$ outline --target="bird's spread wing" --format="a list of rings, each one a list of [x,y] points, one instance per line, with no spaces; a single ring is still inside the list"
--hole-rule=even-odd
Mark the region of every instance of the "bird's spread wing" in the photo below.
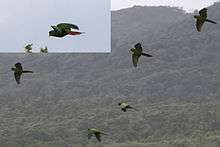
[[[199,11],[200,16],[205,17],[206,19],[207,15],[207,10],[208,9],[204,8],[203,9]]]
[[[77,25],[66,23],[61,23],[56,26],[59,28],[64,29],[68,29],[68,30],[72,28],[73,29],[79,30],[79,27]]]
[[[196,27],[198,32],[201,32],[202,27],[204,23],[204,21],[197,19],[196,23]]]
[[[139,52],[142,52],[142,47],[140,43],[138,43],[134,46],[136,50],[137,49]]]
[[[20,74],[16,72],[14,72],[14,76],[17,83],[17,84],[21,84],[20,83],[21,74]]]
[[[98,141],[100,142],[101,141],[101,137],[100,133],[95,133],[95,135]]]
[[[137,63],[138,63],[139,56],[138,56],[134,54],[132,55],[132,59],[134,67],[137,67]]]
[[[216,24],[218,23],[214,21],[209,19],[206,19],[206,21],[214,24]]]
[[[23,69],[21,63],[20,64],[19,62],[15,64],[15,66],[17,69],[22,71]]]
[[[144,53],[141,53],[141,55],[148,57],[154,57],[152,55]]]

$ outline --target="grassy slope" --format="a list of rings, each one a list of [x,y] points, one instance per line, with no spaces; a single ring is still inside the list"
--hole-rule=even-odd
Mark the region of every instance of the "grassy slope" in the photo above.
[[[103,101],[99,100],[90,102],[90,104],[84,102],[86,100],[69,100],[71,101],[60,103],[49,103],[39,106],[38,107],[37,102],[27,104],[24,106],[17,104],[11,107],[7,107],[1,108],[0,115],[0,122],[1,126],[4,126],[4,130],[1,130],[0,143],[4,145],[8,142],[12,145],[13,141],[17,146],[26,144],[44,146],[56,144],[71,146],[78,144],[80,145],[89,143],[92,146],[100,146],[96,142],[96,140],[87,141],[86,130],[88,125],[99,127],[99,128],[108,132],[109,136],[104,136],[102,145],[109,144],[107,147],[114,146],[118,147],[131,146],[143,147],[154,146],[156,147],[161,145],[166,146],[172,145],[176,147],[181,144],[192,146],[199,143],[199,137],[202,136],[202,142],[211,145],[212,143],[214,147],[220,142],[220,132],[217,131],[220,113],[220,103],[211,104],[203,103],[204,104],[185,102],[173,102],[169,104],[164,103],[157,103],[147,104],[143,102],[132,102],[141,110],[138,112],[134,112],[122,113],[115,103],[108,105]],[[114,142],[119,142],[119,144],[110,145]],[[120,142],[130,142],[121,144]],[[140,143],[135,143],[137,141]]]

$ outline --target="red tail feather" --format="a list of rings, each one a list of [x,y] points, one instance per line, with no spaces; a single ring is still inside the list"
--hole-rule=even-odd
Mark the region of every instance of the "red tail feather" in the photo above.
[[[70,34],[68,35],[79,35],[83,33],[84,32],[76,32],[72,31],[68,33]]]

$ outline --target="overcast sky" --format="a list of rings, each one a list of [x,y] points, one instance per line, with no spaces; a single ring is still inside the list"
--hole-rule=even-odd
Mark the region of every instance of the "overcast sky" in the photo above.
[[[33,43],[34,52],[38,52],[40,47],[48,46],[50,52],[109,52],[110,50],[110,4],[111,6],[110,0],[0,0],[0,34],[1,32],[0,41],[0,52],[24,52],[24,46],[29,43]],[[87,33],[77,36],[67,36],[61,39],[50,37],[49,39],[48,33],[51,29],[50,26],[57,24],[61,22],[67,22],[72,23],[78,25],[81,31]]]
[[[158,6],[174,6],[181,7],[188,12],[191,12],[195,10],[196,9],[201,9],[201,8],[209,6],[213,4],[215,2],[220,0],[112,0],[111,5],[112,6],[111,9],[114,10],[118,10],[124,8],[131,7],[135,5]]]

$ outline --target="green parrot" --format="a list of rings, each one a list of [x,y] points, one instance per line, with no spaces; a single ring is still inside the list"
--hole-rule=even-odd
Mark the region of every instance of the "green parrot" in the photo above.
[[[203,9],[199,11],[199,15],[195,15],[194,17],[196,20],[196,27],[198,32],[201,32],[202,27],[205,22],[209,22],[215,24],[217,24],[217,22],[207,19],[207,8],[203,8]]]
[[[91,138],[94,134],[95,136],[100,143],[101,141],[101,134],[106,135],[108,135],[104,133],[95,128],[89,128],[88,131],[88,139],[92,139]]]
[[[59,37],[63,37],[67,35],[79,35],[85,32],[71,31],[71,29],[79,30],[79,27],[77,25],[66,23],[61,23],[56,26],[50,26],[54,29],[50,31],[49,32],[49,36]]]
[[[40,51],[42,53],[48,53],[48,50],[47,45],[45,48],[41,48]]]
[[[18,84],[20,84],[21,75],[24,73],[33,73],[33,71],[29,71],[23,70],[21,63],[20,64],[19,62],[15,64],[15,68],[11,68],[12,71],[14,71],[14,76],[17,83]]]
[[[139,110],[135,108],[124,102],[120,103],[117,104],[120,106],[122,111],[125,112],[126,112],[127,109],[132,109],[137,111]]]
[[[33,44],[29,44],[25,46],[25,49],[26,53],[32,53],[32,48]]]
[[[134,46],[135,47],[129,50],[132,52],[132,58],[134,67],[138,67],[137,66],[138,61],[141,56],[151,57],[153,56],[142,52],[142,47],[140,43],[138,43]]]

